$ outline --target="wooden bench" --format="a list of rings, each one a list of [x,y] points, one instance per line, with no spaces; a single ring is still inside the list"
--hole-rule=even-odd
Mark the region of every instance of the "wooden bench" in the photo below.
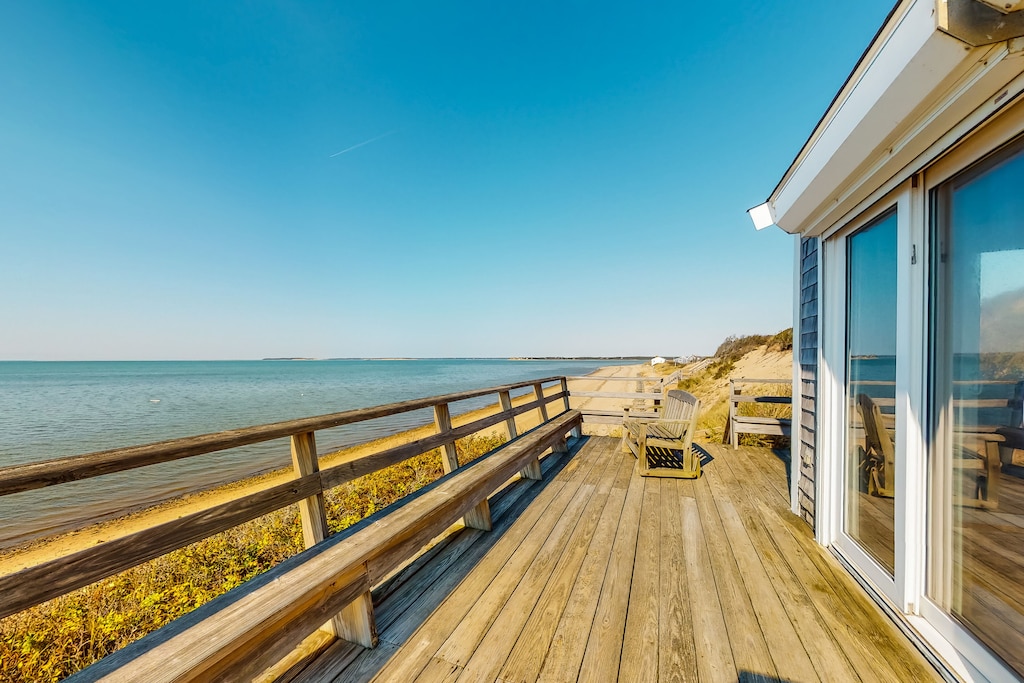
[[[770,395],[762,396],[743,393],[741,385],[748,384],[766,384],[791,385],[791,380],[761,379],[730,379],[729,419],[723,441],[731,443],[734,449],[738,449],[739,433],[791,437],[792,419],[785,418],[739,415],[740,404],[747,403],[792,405],[792,396]]]
[[[548,448],[559,449],[568,433],[581,427],[582,414],[571,409],[490,454],[459,469],[350,528],[318,544],[170,624],[70,677],[68,681],[177,681],[246,680],[274,665],[347,605],[357,603],[375,585],[439,534],[476,507],[520,470],[526,470]]]
[[[700,476],[700,459],[692,450],[692,440],[699,412],[700,401],[690,393],[680,390],[671,390],[666,393],[658,418],[635,418],[630,416],[629,408],[624,409],[623,420],[622,447],[624,452],[632,452],[639,460],[641,476],[657,476],[687,478],[696,478]]]

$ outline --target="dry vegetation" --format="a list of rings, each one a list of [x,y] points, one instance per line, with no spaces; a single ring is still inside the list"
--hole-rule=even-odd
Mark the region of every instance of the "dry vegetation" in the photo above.
[[[12,616],[0,621],[0,682],[58,681],[278,564],[303,549],[297,506],[291,506],[171,553],[110,578]],[[441,477],[442,471],[440,453],[433,451],[335,488],[324,495],[331,532],[338,532]],[[497,436],[475,436],[457,442],[459,461],[464,464],[499,446],[505,438]]]
[[[679,382],[678,387],[696,395],[701,401],[701,410],[697,426],[709,441],[722,441],[729,415],[729,379],[739,361],[749,353],[763,349],[769,352],[783,352],[791,350],[793,342],[792,327],[773,336],[767,335],[729,336],[716,350],[714,361],[703,370]],[[755,414],[774,417],[791,417],[791,406],[764,404],[748,404],[741,407],[745,414]],[[788,440],[779,437],[768,437],[741,433],[740,444],[785,447]],[[752,385],[744,390],[755,395],[791,395],[791,387],[784,385]]]

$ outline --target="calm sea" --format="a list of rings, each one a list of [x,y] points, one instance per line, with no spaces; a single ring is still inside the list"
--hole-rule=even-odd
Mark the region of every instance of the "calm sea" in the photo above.
[[[550,376],[586,374],[609,363],[586,361],[529,361],[444,359],[396,361],[333,360],[325,361],[96,362],[0,362],[0,467],[236,428]],[[85,519],[112,518],[187,493],[290,465],[289,441],[279,440],[0,498],[0,548],[79,526]],[[377,438],[432,421],[432,412],[420,411],[317,433],[318,451],[323,452]],[[452,405],[454,414],[491,402],[484,398]]]

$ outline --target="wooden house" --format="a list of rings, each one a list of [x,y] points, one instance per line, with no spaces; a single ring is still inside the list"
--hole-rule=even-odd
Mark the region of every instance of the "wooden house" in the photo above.
[[[767,201],[749,212],[758,229],[773,225],[796,237],[794,379],[794,444],[791,477],[792,510],[812,525],[817,542],[831,550],[870,595],[948,676],[970,681],[1016,680],[1024,675],[1024,449],[1021,414],[1024,353],[1024,3],[971,0],[903,0],[898,2]]]

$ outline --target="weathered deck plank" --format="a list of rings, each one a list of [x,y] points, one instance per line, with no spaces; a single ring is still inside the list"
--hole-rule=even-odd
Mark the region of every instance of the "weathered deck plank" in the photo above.
[[[498,672],[497,678],[507,683],[533,681],[538,677],[545,658],[540,654],[549,652],[555,632],[560,622],[573,587],[576,583],[599,526],[603,521],[608,528],[612,519],[619,519],[624,498],[624,487],[618,492],[622,495],[611,496],[613,485],[624,479],[627,483],[633,464],[617,458],[607,457],[609,465],[619,470],[614,477],[603,477],[591,502],[573,533],[565,550],[516,640],[512,644],[508,657]],[[499,638],[508,639],[510,623],[500,614],[492,631]],[[511,600],[503,608],[503,613],[524,607]],[[471,662],[466,671],[474,670],[475,662]]]
[[[624,507],[630,483],[630,477],[636,466],[636,460],[623,459],[624,466],[620,470],[620,474],[613,484],[606,507],[590,545],[588,552],[546,653],[538,676],[538,680],[556,682],[576,679],[582,663],[603,588],[616,535],[625,511]]]
[[[337,643],[305,672],[309,680],[446,681],[706,681],[769,680],[804,681],[942,680],[827,551],[815,544],[808,528],[788,511],[784,463],[766,449],[708,446],[714,458],[700,480],[639,478],[633,456],[620,454],[614,440],[592,437],[568,456],[545,459],[543,481],[516,483],[523,489],[494,504],[494,531],[459,530],[378,593],[382,648],[372,651]]]
[[[692,497],[685,497],[681,499],[684,536],[692,540],[684,549],[686,568],[686,578],[694,589],[690,591],[690,607],[697,660],[698,675],[701,681],[731,683],[737,680],[735,661],[729,640],[729,633],[719,595],[696,499]]]
[[[579,671],[579,680],[594,680],[618,669],[629,598],[640,519],[641,504],[646,480],[634,472],[627,490],[623,512],[616,535],[610,550],[610,556],[595,615]]]
[[[619,666],[619,679],[626,681],[649,681],[658,679],[659,661],[658,653],[660,604],[659,578],[661,554],[661,493],[662,479],[649,478],[645,485],[631,587]]]
[[[593,468],[596,459],[588,456],[593,451],[581,453],[581,457],[572,459],[553,481],[539,492],[537,498],[495,543],[485,556],[445,599],[442,604],[427,615],[419,614],[407,620],[399,620],[395,627],[381,634],[382,640],[406,644],[406,650],[401,658],[392,659],[381,673],[380,680],[413,680],[436,654],[453,632],[472,610],[505,566],[517,552],[525,553],[540,546],[563,513],[571,498]]]
[[[921,676],[936,675],[924,659],[915,649],[903,647],[901,641],[891,635],[895,628],[878,607],[865,598],[860,588],[832,556],[815,546],[808,528],[773,496],[758,501],[764,525],[778,545],[783,556],[798,572],[801,582],[808,590],[813,602],[833,633],[843,634],[843,648],[857,672],[872,672],[865,675],[894,680],[922,680]],[[747,460],[732,460],[741,472],[745,470],[753,481],[757,481],[757,468]],[[762,468],[760,485],[761,489],[772,486],[764,480]]]
[[[619,464],[616,459],[604,457],[594,466],[593,475],[576,493],[582,504],[578,512],[567,511],[560,524],[564,522],[564,529],[559,533],[554,531],[530,567],[522,574],[522,578],[496,616],[464,668],[460,681],[491,681],[495,680],[517,642],[521,640],[525,646],[529,644],[531,635],[540,640],[543,633],[533,629],[528,635],[524,628],[531,615],[538,606],[557,610],[559,586],[570,584],[574,579],[604,505],[610,485]],[[542,643],[538,649],[527,654],[536,658],[539,652],[546,650],[547,643]]]
[[[731,540],[727,537],[709,484],[695,487],[696,500],[713,573],[732,651],[737,669],[742,672],[750,672],[776,678],[777,672],[745,588],[747,577],[741,574],[737,566],[731,546]],[[711,472],[709,479],[716,474]]]
[[[471,659],[476,658],[476,666],[464,672],[469,681],[482,674],[477,668],[487,668],[500,658],[497,669],[504,661],[503,647],[519,635],[524,620],[522,612],[533,605],[540,591],[548,579],[567,541],[594,493],[600,476],[606,468],[607,462],[596,462],[586,480],[576,491],[545,537],[534,534],[528,536],[490,584],[464,620],[458,625],[438,651],[436,657],[463,667],[468,667]]]
[[[659,638],[657,648],[659,659],[659,680],[672,682],[681,681],[692,681],[697,679],[697,663],[689,602],[690,598],[691,584],[685,570],[685,559],[683,549],[688,540],[684,535],[681,510],[675,502],[682,499],[683,481],[676,479],[662,480],[661,531],[661,546],[659,618]]]

